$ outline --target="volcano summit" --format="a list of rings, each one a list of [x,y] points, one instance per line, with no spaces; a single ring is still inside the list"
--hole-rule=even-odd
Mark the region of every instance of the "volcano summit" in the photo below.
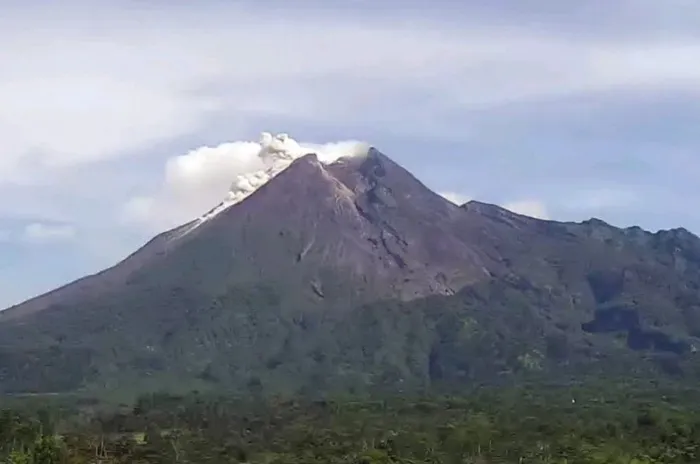
[[[367,155],[370,147],[360,142],[347,142],[339,147],[334,147],[336,151],[327,147],[303,147],[293,139],[289,138],[288,134],[283,133],[273,136],[268,132],[262,132],[259,144],[260,148],[256,156],[260,166],[254,166],[252,171],[237,175],[232,184],[225,200],[212,210],[200,218],[200,223],[209,219],[230,206],[240,202],[289,166],[295,160],[307,154],[315,154],[321,162],[327,164],[336,161],[341,157],[362,157]]]

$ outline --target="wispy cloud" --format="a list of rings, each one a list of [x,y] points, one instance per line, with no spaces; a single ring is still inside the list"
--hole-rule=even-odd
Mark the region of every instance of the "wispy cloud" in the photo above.
[[[568,198],[561,200],[566,201],[568,207],[573,210],[581,210],[595,213],[596,211],[610,209],[619,209],[633,206],[639,199],[633,191],[617,188],[594,188],[575,192]]]
[[[34,243],[47,243],[61,241],[72,240],[76,235],[76,230],[72,225],[58,224],[31,223],[26,226],[24,230],[23,238],[27,241]]]
[[[9,27],[0,32],[3,43],[14,43],[0,51],[0,101],[0,166],[5,177],[33,166],[63,166],[119,156],[158,141],[194,132],[222,111],[243,127],[248,119],[262,115],[284,115],[317,121],[399,121],[410,131],[420,131],[426,121],[441,114],[574,94],[615,90],[627,92],[677,90],[696,93],[700,90],[700,39],[651,37],[632,42],[593,38],[574,40],[547,32],[508,25],[465,28],[414,19],[409,23],[384,16],[381,22],[317,13],[270,15],[261,10],[230,6],[220,13],[206,8],[190,19],[191,10],[156,8],[147,10],[97,9],[90,23],[85,15],[62,13],[53,19],[42,17],[31,19],[47,29]],[[420,111],[407,113],[395,103],[409,94],[420,101]]]

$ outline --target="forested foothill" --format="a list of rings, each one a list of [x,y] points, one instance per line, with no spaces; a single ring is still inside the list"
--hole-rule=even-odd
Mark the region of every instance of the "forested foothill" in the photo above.
[[[3,463],[285,463],[583,463],[700,463],[700,393],[696,389],[650,383],[611,383],[591,382],[579,385],[542,385],[473,388],[460,395],[383,395],[316,398],[235,396],[193,393],[181,396],[159,393],[143,395],[131,404],[113,404],[72,396],[5,398],[0,416],[0,455]]]

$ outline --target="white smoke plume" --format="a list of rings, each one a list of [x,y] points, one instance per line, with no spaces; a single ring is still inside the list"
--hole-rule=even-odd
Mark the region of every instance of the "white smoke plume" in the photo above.
[[[506,203],[502,206],[508,210],[523,215],[539,219],[546,220],[551,219],[545,204],[538,200],[530,199],[526,199],[524,200],[519,200]]]
[[[342,157],[365,156],[369,148],[367,143],[352,140],[325,144],[300,143],[283,133],[275,135],[265,131],[258,142],[238,142],[226,143],[213,147],[202,147],[171,159],[166,163],[164,184],[161,192],[151,196],[132,198],[125,207],[123,217],[127,222],[141,222],[155,230],[171,227],[199,217],[199,223],[208,220],[229,207],[243,200],[287,167],[296,159],[308,153],[315,153],[322,163],[331,163]],[[202,216],[202,212],[211,210]]]
[[[261,165],[261,169],[238,175],[232,184],[225,202],[233,204],[241,201],[287,167],[297,158],[309,153],[316,153],[321,162],[329,163],[345,156],[355,156],[367,153],[368,147],[364,144],[357,142],[346,142],[324,145],[301,145],[284,133],[274,136],[270,133],[262,132],[257,158]]]
[[[472,199],[470,196],[456,192],[446,191],[444,192],[438,192],[441,196],[458,206],[460,206],[468,202]]]

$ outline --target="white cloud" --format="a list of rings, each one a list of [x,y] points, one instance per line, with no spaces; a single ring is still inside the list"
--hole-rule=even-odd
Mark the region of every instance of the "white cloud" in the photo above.
[[[29,224],[25,227],[23,236],[26,241],[37,243],[57,242],[71,240],[75,237],[76,231],[74,227],[70,225],[58,224],[47,224],[38,222]]]
[[[502,206],[508,210],[523,215],[540,219],[549,219],[549,214],[546,205],[540,201],[528,199],[526,200],[520,200],[506,203]]]
[[[456,205],[460,206],[467,202],[471,200],[472,198],[466,195],[460,193],[454,192],[437,192],[442,196]]]
[[[261,143],[246,141],[226,143],[213,147],[202,147],[169,159],[166,163],[163,182],[158,191],[147,195],[132,197],[123,207],[121,217],[124,222],[144,225],[152,231],[158,231],[188,222],[201,216],[224,200],[226,206],[240,201],[290,164],[293,159],[310,152],[316,153],[322,162],[331,162],[342,156],[355,156],[366,152],[368,145],[357,141],[347,141],[324,144],[298,143],[292,139],[272,139],[269,134],[264,134],[265,139]]]
[[[70,7],[67,14],[48,9],[45,17],[32,13],[17,19],[13,10],[0,23],[0,41],[14,45],[0,50],[0,171],[3,177],[29,175],[36,166],[58,167],[114,157],[156,142],[199,130],[220,110],[230,115],[232,128],[258,116],[282,115],[300,119],[364,121],[368,123],[399,121],[410,130],[421,130],[441,112],[504,104],[517,101],[612,89],[679,89],[696,92],[700,89],[700,39],[652,38],[631,43],[588,39],[575,41],[539,31],[491,26],[456,28],[451,25],[383,17],[372,20],[350,16],[315,16],[291,11],[273,15],[264,9],[252,10],[228,5],[224,11],[163,9],[122,10],[100,6],[89,19]],[[409,113],[393,103],[412,94],[422,105]],[[20,27],[30,19],[36,27]]]
[[[566,199],[566,203],[561,206],[571,210],[582,211],[589,213],[605,209],[618,209],[630,207],[638,200],[638,195],[633,191],[620,188],[610,188],[602,187],[600,188],[586,189],[575,192]]]

